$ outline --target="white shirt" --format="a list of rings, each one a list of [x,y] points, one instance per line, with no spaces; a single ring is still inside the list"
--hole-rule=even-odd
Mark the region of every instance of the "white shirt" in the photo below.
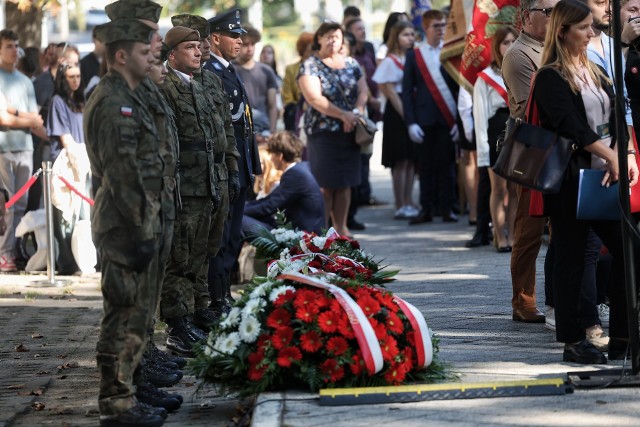
[[[378,66],[371,79],[378,84],[393,83],[395,91],[401,94],[402,90],[402,83],[404,71],[395,63],[393,59],[387,56]],[[405,65],[405,56],[400,57],[396,56],[395,57],[401,64]]]
[[[485,82],[482,78],[478,77],[474,86],[473,103],[473,113],[475,128],[477,155],[477,163],[478,167],[490,167],[490,150],[495,148],[495,140],[490,144],[488,140],[488,122],[496,113],[499,108],[506,108],[507,105],[502,96],[492,87]],[[490,66],[483,71],[506,90],[504,82],[500,73],[496,73]]]
[[[212,56],[218,60],[225,68],[228,68],[230,62],[226,60],[222,57],[218,56],[211,52],[211,56]]]
[[[459,91],[457,106],[459,115],[463,126],[463,130],[466,138],[469,142],[473,141],[474,128],[473,107],[473,98],[471,93],[462,86]]]
[[[186,86],[189,86],[191,82],[191,76],[188,74],[187,74],[175,69],[172,69],[176,74],[183,82]]]

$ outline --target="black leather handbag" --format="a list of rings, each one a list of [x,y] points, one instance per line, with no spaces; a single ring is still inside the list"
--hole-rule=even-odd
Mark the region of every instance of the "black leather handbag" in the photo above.
[[[530,123],[525,122],[521,119],[515,119],[512,128],[508,128],[503,145],[493,169],[496,174],[510,181],[532,190],[536,190],[544,194],[551,194],[559,192],[572,154],[575,149],[573,140],[562,137],[553,132],[538,126],[538,119],[537,110],[533,98],[533,85],[532,87],[527,108],[528,112],[527,117]]]

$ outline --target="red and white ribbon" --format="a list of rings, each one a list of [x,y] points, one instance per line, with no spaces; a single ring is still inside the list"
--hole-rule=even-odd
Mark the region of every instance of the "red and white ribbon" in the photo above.
[[[398,297],[394,296],[393,299],[398,305],[408,319],[415,333],[415,339],[417,362],[418,366],[428,367],[432,363],[433,357],[433,350],[430,331],[422,313],[414,306]]]
[[[287,273],[277,277],[278,280],[288,280],[327,290],[334,296],[341,306],[346,312],[361,350],[367,371],[371,376],[379,372],[383,367],[383,358],[381,348],[379,342],[371,325],[366,316],[360,307],[344,289],[329,283],[298,273]]]

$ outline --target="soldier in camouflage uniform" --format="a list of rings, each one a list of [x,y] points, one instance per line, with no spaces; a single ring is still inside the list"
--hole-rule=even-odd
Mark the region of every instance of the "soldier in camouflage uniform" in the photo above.
[[[170,250],[177,205],[179,201],[176,164],[178,159],[177,134],[173,112],[168,106],[157,86],[149,78],[145,78],[135,89],[137,95],[146,102],[157,130],[159,153],[166,166],[162,186],[162,235],[164,239],[161,243],[162,251],[159,255],[156,292],[150,300],[149,310],[155,314],[157,309],[164,276],[165,266]],[[180,395],[165,393],[154,386],[170,386],[178,382],[182,377],[182,373],[174,368],[186,366],[186,360],[168,355],[157,348],[153,342],[154,315],[148,327],[149,338],[142,362],[134,374],[134,382],[137,386],[136,397],[142,402],[163,407],[169,411],[178,409],[183,399]],[[154,29],[150,45],[152,53],[157,62],[160,58],[160,51],[162,47],[162,39],[158,33],[158,22],[162,7],[151,0],[120,0],[110,4],[105,8],[109,17],[114,21],[130,18],[134,18]],[[167,364],[175,369],[166,369]]]
[[[193,356],[192,343],[207,336],[204,332],[190,323],[194,297],[193,293],[197,274],[207,260],[207,241],[211,224],[212,216],[219,207],[220,199],[215,164],[224,162],[224,153],[216,154],[226,142],[223,122],[220,116],[212,113],[214,107],[201,84],[190,76],[200,68],[199,32],[178,25],[167,32],[165,41],[169,49],[168,60],[169,73],[162,87],[162,93],[176,116],[180,152],[179,157],[180,190],[182,205],[174,229],[174,240],[166,271],[160,306],[161,316],[170,328],[166,346],[180,355]]]
[[[101,79],[86,106],[83,123],[87,149],[93,173],[102,179],[102,185],[96,194],[92,220],[93,240],[101,255],[102,274],[101,285],[104,301],[104,311],[97,348],[97,361],[100,372],[99,406],[102,426],[161,426],[167,411],[139,404],[134,396],[133,373],[141,359],[153,313],[150,309],[158,289],[159,254],[164,252],[162,183],[167,169],[176,165],[166,164],[159,154],[158,131],[146,104],[136,93],[135,89],[145,77],[153,60],[149,43],[154,30],[136,19],[125,19],[106,24],[96,30],[97,38],[105,43],[110,71]]]
[[[217,177],[220,184],[219,189],[221,202],[218,211],[214,214],[209,235],[208,257],[213,257],[218,253],[223,236],[224,226],[229,214],[229,208],[230,200],[234,200],[240,189],[240,184],[237,159],[241,156],[236,147],[234,131],[231,116],[229,99],[224,89],[221,79],[209,70],[201,69],[194,72],[194,79],[202,85],[213,106],[211,113],[224,122],[224,129],[226,142],[215,147],[214,152],[218,159],[221,155],[224,160],[215,163],[215,168]],[[193,320],[195,325],[207,332],[210,328],[211,324],[215,322],[216,318],[208,307],[210,300],[208,285],[208,270],[209,264],[207,260],[197,274],[196,283],[194,290],[194,313]],[[198,31],[200,36],[201,65],[210,59],[209,24],[205,18],[194,15],[185,14],[172,17],[171,21],[174,26],[182,26]]]

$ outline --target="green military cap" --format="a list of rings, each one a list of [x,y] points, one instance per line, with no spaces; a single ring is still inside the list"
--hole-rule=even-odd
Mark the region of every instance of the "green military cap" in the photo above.
[[[208,37],[209,33],[209,25],[208,21],[204,18],[200,16],[187,14],[182,14],[171,17],[171,21],[173,26],[180,26],[189,28],[198,31],[201,37]]]
[[[162,6],[150,0],[119,0],[109,4],[105,8],[106,13],[111,20],[116,20],[120,19],[133,18],[146,20],[158,23],[161,14]]]
[[[179,26],[175,26],[167,32],[164,40],[170,50],[176,47],[180,43],[190,41],[200,41],[200,35],[198,31],[185,27]]]
[[[118,19],[118,20],[97,26],[95,32],[96,38],[103,43],[108,44],[120,41],[134,41],[149,44],[153,35],[155,30],[137,19]]]

